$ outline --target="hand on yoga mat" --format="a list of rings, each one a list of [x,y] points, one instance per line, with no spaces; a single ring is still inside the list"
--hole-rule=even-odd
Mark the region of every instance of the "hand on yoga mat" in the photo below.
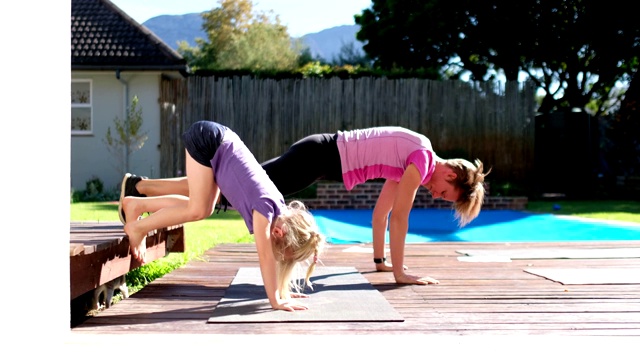
[[[278,304],[276,306],[272,306],[274,310],[296,311],[297,310],[308,310],[307,306],[291,300],[278,300]]]

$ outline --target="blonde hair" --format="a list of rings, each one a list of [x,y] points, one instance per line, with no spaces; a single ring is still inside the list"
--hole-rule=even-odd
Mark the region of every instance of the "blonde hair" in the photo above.
[[[484,180],[491,170],[483,174],[483,165],[481,161],[476,158],[475,165],[468,161],[463,159],[450,159],[445,162],[456,174],[457,176],[453,183],[456,188],[460,190],[461,194],[458,200],[454,202],[453,206],[460,227],[463,227],[469,223],[478,216],[482,207],[485,193]]]
[[[319,229],[311,213],[307,211],[306,207],[302,202],[295,200],[288,204],[287,211],[279,216],[283,229],[284,235],[280,241],[275,242],[273,250],[276,258],[277,270],[277,280],[279,293],[281,298],[285,299],[290,297],[291,290],[302,291],[305,284],[312,288],[312,285],[309,279],[314,270],[320,254],[323,251],[325,243],[325,237],[319,233]],[[292,279],[294,270],[298,267],[298,263],[312,258],[306,273],[304,284]]]

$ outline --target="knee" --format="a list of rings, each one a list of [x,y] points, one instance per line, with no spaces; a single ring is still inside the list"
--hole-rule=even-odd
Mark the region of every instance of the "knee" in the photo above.
[[[188,222],[196,221],[204,219],[208,217],[212,214],[213,210],[211,209],[201,208],[189,207],[186,213],[187,219]]]

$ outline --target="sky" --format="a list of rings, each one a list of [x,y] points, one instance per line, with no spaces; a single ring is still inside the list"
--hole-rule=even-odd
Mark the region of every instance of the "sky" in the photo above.
[[[253,0],[254,10],[261,11],[273,10],[274,15],[279,15],[281,23],[287,26],[290,37],[299,37],[311,33],[315,33],[328,28],[343,25],[355,25],[353,15],[361,13],[365,9],[371,7],[371,0]],[[181,15],[191,13],[196,13],[210,10],[219,6],[219,0],[110,0],[117,6],[134,19],[141,24],[151,18],[162,15]]]

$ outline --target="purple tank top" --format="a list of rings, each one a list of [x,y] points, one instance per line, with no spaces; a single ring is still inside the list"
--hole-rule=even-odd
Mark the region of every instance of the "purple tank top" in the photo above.
[[[346,131],[338,131],[337,145],[339,150],[341,161],[344,184],[347,190],[351,190],[354,186],[376,178],[399,181],[409,164],[414,164],[420,172],[422,185],[429,181],[435,168],[434,153],[429,139],[423,135],[401,127],[377,127],[373,128]]]
[[[256,159],[237,134],[230,130],[225,130],[222,142],[211,161],[215,180],[221,191],[233,206],[240,214],[245,222],[250,234],[254,233],[252,211],[255,210],[266,217],[271,222],[284,211],[286,206],[283,197]]]

